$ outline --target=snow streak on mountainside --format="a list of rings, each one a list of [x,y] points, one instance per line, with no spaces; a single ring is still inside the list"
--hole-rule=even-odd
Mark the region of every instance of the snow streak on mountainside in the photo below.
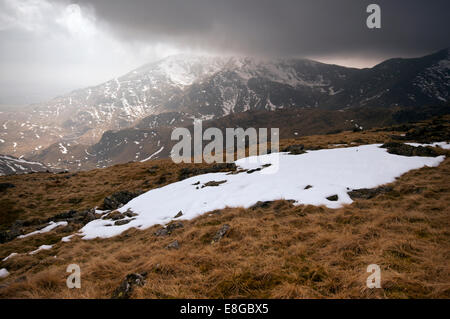
[[[138,215],[132,217],[128,217],[118,225],[114,225],[114,220],[100,219],[90,222],[80,230],[84,239],[92,239],[98,237],[108,238],[119,234],[131,228],[145,229],[157,224],[165,225],[174,219],[181,210],[183,219],[191,219],[207,212],[228,207],[242,207],[247,208],[259,201],[271,201],[280,199],[293,200],[298,204],[324,205],[331,208],[337,208],[353,202],[347,193],[354,189],[373,188],[383,184],[393,182],[396,178],[410,170],[428,166],[438,166],[446,157],[409,157],[393,155],[376,144],[356,147],[312,151],[299,155],[291,155],[283,153],[277,153],[241,159],[236,162],[237,166],[246,171],[227,173],[213,173],[196,176],[149,191],[137,197],[118,210],[123,213],[129,210]],[[263,168],[258,171],[251,171],[258,168]]]
[[[20,174],[34,172],[40,172],[44,171],[44,172],[48,170],[48,168],[42,164],[38,162],[29,161],[24,159],[14,157],[5,155],[0,155],[0,176],[5,175],[16,174]]]

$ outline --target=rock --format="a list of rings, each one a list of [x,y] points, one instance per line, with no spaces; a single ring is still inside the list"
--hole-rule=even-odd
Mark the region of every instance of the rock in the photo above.
[[[211,173],[226,171],[235,171],[237,167],[234,163],[216,163],[216,164],[203,168],[198,168],[194,167],[192,168],[186,167],[179,170],[178,176],[178,180],[182,180],[192,176],[204,174]]]
[[[174,217],[174,218],[178,218],[182,216],[183,215],[182,211],[179,211]]]
[[[131,209],[128,209],[127,211],[122,214],[125,215],[127,217],[133,217],[139,215],[131,211]]]
[[[260,171],[263,169],[261,168],[255,168],[257,169],[253,169],[247,170],[247,174],[251,174],[255,172]]]
[[[420,146],[417,147],[401,143],[395,142],[389,142],[384,144],[380,147],[385,148],[387,148],[388,153],[405,156],[416,156],[431,157],[435,157],[439,155],[433,148]]]
[[[135,286],[144,286],[145,284],[145,279],[147,275],[147,273],[133,273],[127,275],[120,285],[113,293],[111,298],[114,299],[129,299],[132,293]]]
[[[392,187],[388,186],[379,186],[381,187],[370,189],[358,189],[348,192],[349,196],[353,199],[370,199],[380,194],[386,193],[392,191],[393,189]]]
[[[159,236],[165,236],[169,235],[169,231],[165,228],[161,228],[157,230],[154,234],[154,235]]]
[[[180,222],[176,222],[172,223],[169,223],[171,224],[167,225],[166,229],[170,232],[171,232],[175,229],[179,228],[183,228],[185,226]]]
[[[250,209],[255,209],[262,208],[266,208],[270,207],[270,206],[272,202],[270,201],[258,201],[258,202],[251,206]]]
[[[307,185],[307,187],[306,185],[304,189],[306,190],[309,189],[313,187],[312,185]]]
[[[73,223],[85,225],[91,221],[95,220],[100,218],[102,216],[100,214],[96,214],[94,208],[90,209],[79,211],[72,210],[57,214],[43,222],[47,223],[53,221],[53,222],[62,221],[66,221],[70,223]]]
[[[168,249],[179,249],[179,244],[178,240],[175,240],[166,247]]]
[[[2,192],[10,188],[14,188],[15,186],[14,184],[10,183],[0,183],[0,192]]]
[[[227,180],[224,180],[220,181],[210,181],[206,183],[202,186],[202,188],[206,187],[210,187],[219,186],[221,184],[225,183],[226,181]]]
[[[23,234],[23,230],[22,232],[21,228],[15,227],[14,226],[9,229],[4,231],[0,231],[0,243],[3,243],[8,242],[12,240],[18,236]]]
[[[122,220],[124,219],[115,221],[114,225],[117,226],[128,224],[132,219]]]
[[[337,201],[338,199],[338,195],[333,195],[326,198],[326,199],[330,201]]]
[[[120,191],[113,194],[109,196],[104,199],[103,206],[102,208],[105,210],[113,210],[119,208],[120,205],[124,205],[134,198],[142,194],[144,192],[140,190],[139,190],[134,192],[126,191]]]
[[[172,223],[163,228],[158,229],[154,234],[154,235],[159,236],[167,236],[171,234],[175,229],[184,227],[184,225],[180,222],[175,222],[173,223]]]
[[[109,213],[105,216],[105,219],[119,220],[125,218],[126,216],[118,211],[114,211]]]
[[[70,211],[63,212],[56,215],[55,215],[48,220],[50,221],[57,221],[70,219],[75,217],[78,213],[77,211],[73,210],[68,210]]]
[[[224,224],[217,232],[215,235],[212,240],[212,244],[217,242],[221,240],[229,231],[231,227],[227,224]]]
[[[283,149],[282,152],[289,152],[289,154],[296,155],[302,154],[305,153],[304,146],[303,144],[297,144],[295,145],[291,145]]]
[[[87,211],[85,214],[83,221],[84,224],[86,224],[96,219],[97,219],[97,217],[94,212],[90,211]]]

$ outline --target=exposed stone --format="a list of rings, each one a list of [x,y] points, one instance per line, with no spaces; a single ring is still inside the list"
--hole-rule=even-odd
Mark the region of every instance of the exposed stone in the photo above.
[[[330,201],[337,201],[338,199],[338,195],[333,195],[326,198],[326,199]]]
[[[121,219],[123,220],[119,220],[115,221],[114,225],[117,226],[128,224],[132,219],[125,219],[127,220]]]
[[[227,180],[223,180],[221,181],[210,181],[206,183],[203,186],[202,184],[202,188],[206,187],[210,187],[219,186],[221,184],[225,183],[226,181]]]
[[[147,275],[147,273],[133,273],[127,275],[120,285],[113,293],[111,298],[114,299],[129,299],[133,291],[135,286],[144,286],[145,284],[145,279]]]
[[[13,227],[9,229],[4,231],[0,231],[0,243],[4,243],[12,240],[23,233],[21,229],[13,226]]]
[[[229,231],[231,227],[227,224],[224,224],[217,232],[213,238],[212,241],[212,243],[215,243],[221,240]]]
[[[168,249],[179,249],[179,244],[178,240],[175,240],[166,247]]]
[[[250,209],[266,208],[270,207],[270,206],[272,202],[270,201],[259,201],[257,202],[249,208],[252,208]]]
[[[216,163],[216,164],[203,168],[197,168],[195,167],[191,168],[187,167],[180,169],[178,176],[178,180],[182,180],[192,176],[210,173],[212,173],[224,171],[235,171],[237,166],[233,163]]]
[[[367,189],[358,189],[348,192],[349,196],[353,199],[370,199],[380,194],[383,194],[389,192],[393,190],[393,188],[389,186],[381,186],[377,188]]]
[[[305,153],[304,146],[303,144],[297,144],[295,145],[291,145],[282,149],[282,152],[289,152],[289,154],[296,155],[302,154]]]
[[[388,153],[405,156],[416,156],[431,157],[435,157],[439,155],[432,147],[417,146],[417,147],[401,143],[395,142],[389,142],[384,144],[380,147],[385,148],[387,148]]]
[[[304,189],[306,190],[309,189],[313,187],[312,185],[307,185],[307,187],[306,185]]]
[[[119,220],[125,218],[125,215],[121,213],[118,211],[114,211],[109,213],[105,216],[105,219]]]
[[[131,211],[131,209],[128,209],[127,211],[122,214],[125,215],[127,217],[133,217],[139,215]]]
[[[178,218],[182,216],[183,215],[182,211],[179,211],[174,217],[174,218]]]
[[[171,232],[176,229],[181,228],[185,227],[184,226],[181,222],[173,222],[175,223],[171,223],[166,226],[166,229],[170,232]]]
[[[154,235],[159,236],[166,236],[170,234],[168,230],[165,228],[161,228],[157,230],[154,234]]]
[[[128,203],[129,201],[143,193],[143,191],[139,190],[134,192],[126,191],[120,191],[113,194],[109,196],[104,199],[103,206],[102,208],[106,210],[113,210],[119,208],[121,204],[122,206]]]
[[[180,222],[176,222],[168,224],[166,227],[165,227],[158,229],[154,234],[154,235],[159,236],[167,236],[171,234],[175,229],[184,227],[184,225]]]

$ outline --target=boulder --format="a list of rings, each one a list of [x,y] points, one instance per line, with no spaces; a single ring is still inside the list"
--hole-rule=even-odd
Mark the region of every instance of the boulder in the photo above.
[[[326,198],[326,199],[330,201],[337,201],[338,199],[338,195],[333,195]]]
[[[117,226],[128,224],[132,219],[126,219],[128,220],[121,219],[123,220],[119,220],[115,221],[114,225]]]
[[[168,249],[179,249],[179,244],[178,240],[175,240],[166,247]]]
[[[262,209],[266,208],[270,207],[270,206],[272,202],[270,201],[259,201],[257,202],[249,208],[255,210],[253,209],[264,208]]]
[[[201,168],[194,167],[190,168],[189,167],[181,168],[178,173],[178,180],[182,180],[192,176],[210,173],[220,172],[227,171],[235,171],[237,167],[234,163],[217,163],[215,164],[207,167]]]
[[[112,194],[104,199],[103,206],[102,208],[105,210],[114,210],[128,203],[129,201],[143,193],[144,192],[140,190],[132,192],[128,191],[120,191]]]
[[[128,274],[125,279],[121,282],[120,286],[114,291],[111,298],[114,299],[129,299],[134,289],[134,287],[139,286],[144,286],[145,284],[145,279],[147,276],[147,272],[146,274],[145,272],[140,274],[136,273]]]
[[[105,216],[105,219],[119,220],[125,218],[126,216],[118,211],[114,211],[109,213]]]
[[[290,145],[281,150],[283,151],[281,152],[289,152],[289,154],[296,155],[302,154],[305,153],[304,146],[303,144],[298,144],[294,145]]]
[[[389,186],[379,186],[381,187],[370,189],[358,189],[348,192],[349,196],[353,199],[370,199],[380,194],[383,194],[389,192],[393,190],[393,188]]]
[[[220,186],[218,185],[222,184],[226,182],[226,180],[222,180],[220,181],[210,181],[206,183],[203,186],[202,184],[202,188],[207,187],[211,187]]]
[[[165,227],[158,229],[154,234],[154,235],[159,236],[166,236],[170,235],[173,231],[174,230],[178,228],[182,228],[185,226],[180,222],[173,222],[175,223],[171,223]]]
[[[404,156],[416,156],[431,157],[435,157],[439,155],[432,147],[417,146],[417,147],[401,143],[395,142],[387,142],[380,147],[387,148],[388,153]]]
[[[182,216],[183,214],[181,210],[174,216],[174,218],[178,218]]]
[[[224,224],[217,232],[215,235],[212,240],[212,244],[213,244],[219,241],[228,233],[231,228],[230,225],[226,224]]]

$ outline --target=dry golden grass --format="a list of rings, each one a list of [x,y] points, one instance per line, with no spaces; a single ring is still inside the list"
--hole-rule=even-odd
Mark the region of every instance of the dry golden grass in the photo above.
[[[0,263],[0,268],[6,267],[12,275],[1,280],[0,298],[108,298],[128,273],[148,271],[146,286],[135,288],[133,298],[236,298],[240,297],[263,298],[450,298],[450,209],[450,161],[448,157],[439,167],[414,170],[402,176],[392,184],[395,190],[368,200],[357,200],[352,204],[336,210],[312,206],[295,206],[284,200],[273,202],[270,207],[253,209],[229,208],[209,213],[184,223],[184,228],[176,229],[169,237],[157,237],[153,234],[159,225],[142,231],[132,230],[114,238],[85,241],[77,238],[68,243],[61,243],[61,230],[1,244],[0,259],[14,252],[23,254]],[[77,206],[88,207],[99,205],[104,197],[117,190],[150,189],[178,180],[178,172],[181,167],[166,160],[118,165],[111,168],[79,173],[66,181],[62,175],[38,174],[0,178],[1,182],[13,182],[18,188],[9,190],[0,200],[10,200],[15,208],[24,210],[15,214],[21,218],[51,216],[60,211],[78,207],[67,202],[72,198],[83,198]],[[390,132],[344,133],[333,135],[304,137],[296,140],[282,141],[282,147],[294,143],[324,147],[333,144],[349,143],[360,138],[368,143],[388,141]],[[382,289],[366,289],[366,269],[369,264],[379,264],[382,271]],[[66,267],[73,262],[81,266],[81,289],[67,289],[65,282],[67,276]],[[217,243],[211,245],[211,238],[225,222],[231,226],[229,234]],[[30,256],[26,254],[40,245],[55,243],[53,249]],[[168,250],[165,246],[177,239],[180,244],[180,250]],[[154,165],[159,165],[157,174],[150,176],[147,170]],[[155,183],[164,173],[167,180],[159,185]]]

